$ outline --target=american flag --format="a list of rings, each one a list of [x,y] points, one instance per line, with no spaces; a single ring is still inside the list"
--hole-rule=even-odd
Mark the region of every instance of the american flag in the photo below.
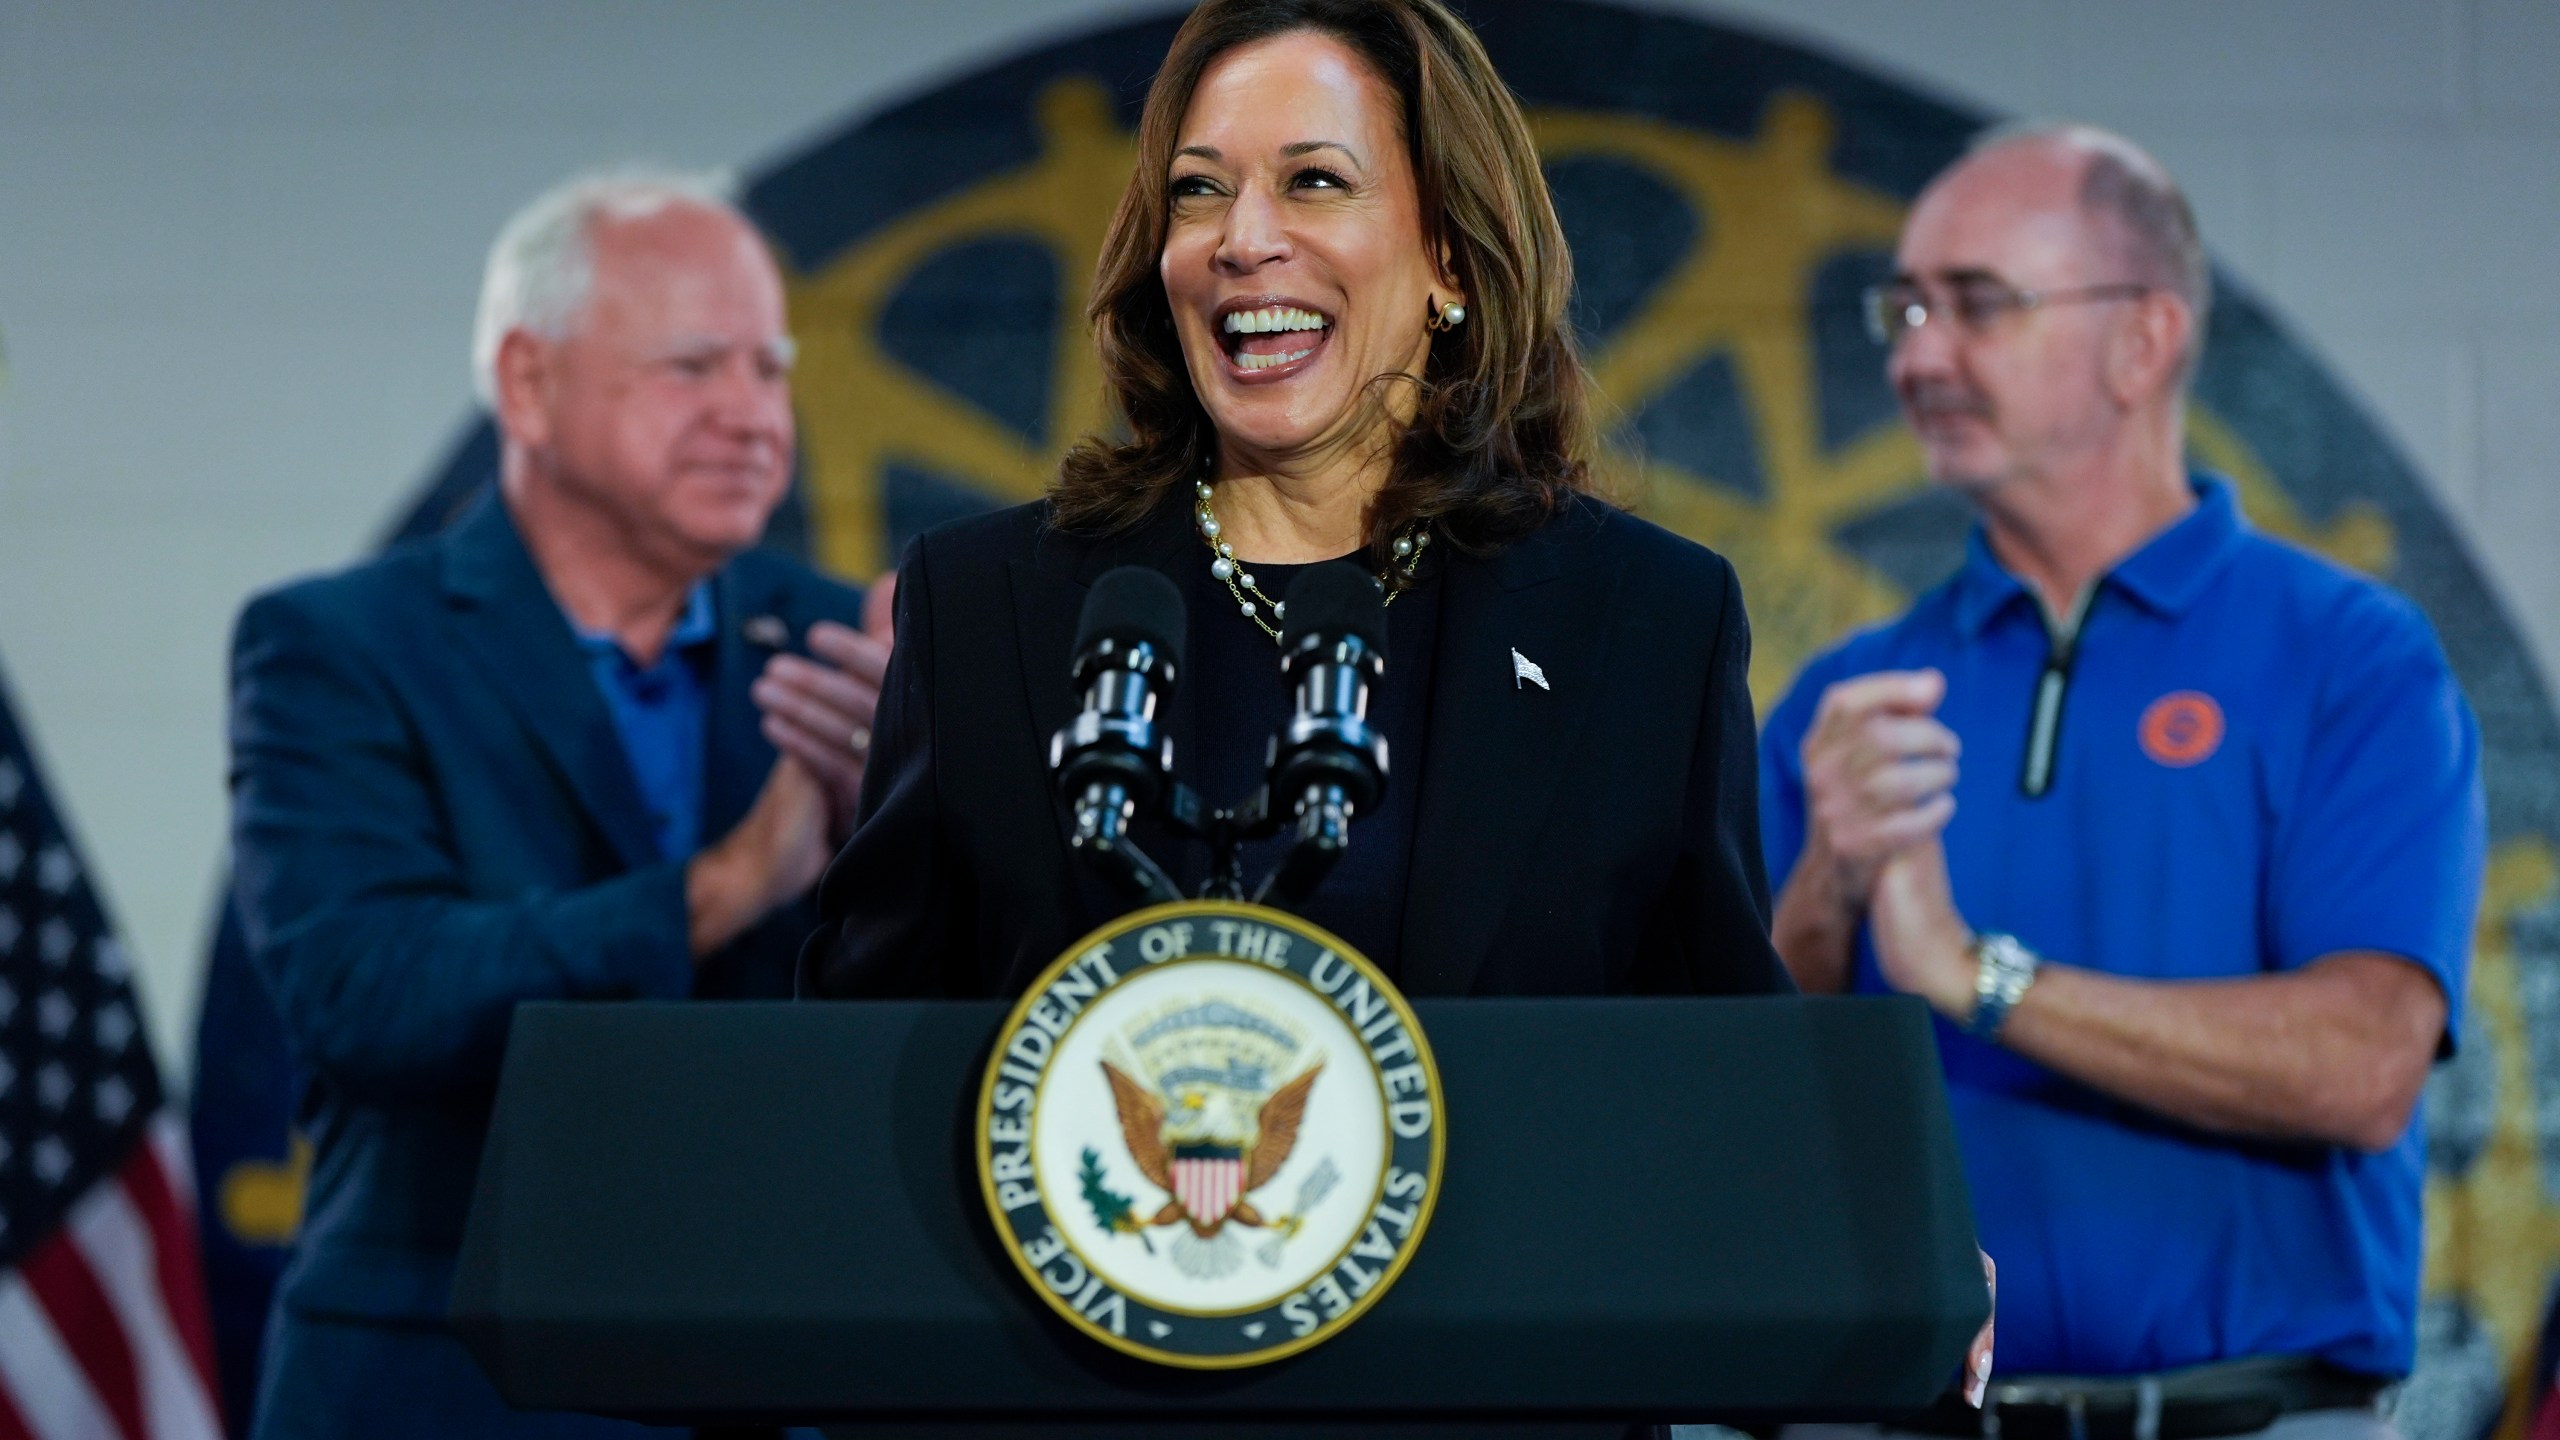
[[[5,689],[0,683],[0,1440],[221,1440],[208,1326],[192,1220],[193,1200],[181,1126],[166,1112],[127,965],[55,807],[44,792]]]

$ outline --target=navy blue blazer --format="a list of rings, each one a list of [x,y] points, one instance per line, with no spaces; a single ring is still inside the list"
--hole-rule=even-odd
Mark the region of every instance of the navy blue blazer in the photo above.
[[[587,665],[502,504],[488,500],[443,533],[336,575],[297,582],[253,599],[238,621],[232,661],[231,772],[236,895],[250,947],[310,1081],[300,1117],[316,1148],[303,1228],[278,1294],[285,1313],[408,1322],[441,1319],[513,1006],[528,1000],[788,996],[795,948],[815,914],[807,902],[783,908],[696,970],[689,956],[683,863],[660,860],[637,783]],[[748,811],[775,759],[748,691],[769,653],[742,633],[751,617],[778,616],[795,646],[818,618],[858,624],[861,594],[774,553],[741,554],[713,581],[719,628],[708,724],[701,834],[719,838]]]

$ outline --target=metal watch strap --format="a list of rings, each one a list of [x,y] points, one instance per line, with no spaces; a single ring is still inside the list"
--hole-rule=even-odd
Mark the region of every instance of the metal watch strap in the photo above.
[[[1976,963],[1975,1006],[1965,1028],[1969,1034],[1987,1041],[1995,1041],[2008,1015],[2027,990],[2037,974],[2040,958],[2013,936],[2000,933],[1978,934],[1970,948]]]

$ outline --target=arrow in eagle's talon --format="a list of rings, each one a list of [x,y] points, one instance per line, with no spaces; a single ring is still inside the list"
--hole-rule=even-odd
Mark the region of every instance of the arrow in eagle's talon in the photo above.
[[[1303,1223],[1304,1215],[1333,1188],[1339,1179],[1339,1172],[1328,1155],[1302,1183],[1294,1209],[1296,1223]]]

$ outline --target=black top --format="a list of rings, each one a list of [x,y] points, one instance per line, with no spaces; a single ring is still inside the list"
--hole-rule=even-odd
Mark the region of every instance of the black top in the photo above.
[[[1732,567],[1710,551],[1587,498],[1573,497],[1535,533],[1487,557],[1439,547],[1428,675],[1388,660],[1423,685],[1419,776],[1392,757],[1391,789],[1413,806],[1390,944],[1402,988],[1414,996],[1778,992],[1792,988],[1767,938],[1769,903],[1758,843],[1756,734],[1747,686],[1749,635]],[[1087,588],[1116,565],[1146,564],[1188,590],[1207,569],[1184,492],[1129,530],[1106,538],[1060,532],[1037,504],[939,527],[910,548],[901,567],[895,649],[883,687],[858,830],[820,886],[821,926],[802,953],[802,992],[838,996],[1014,996],[1077,939],[1126,908],[1075,852],[1047,770],[1047,742],[1081,703],[1069,676],[1077,617]],[[1161,715],[1184,769],[1208,736],[1212,683],[1187,677]],[[1232,602],[1189,618],[1195,653],[1220,621],[1242,625]],[[1132,832],[1159,859],[1182,851],[1176,836],[1141,820]],[[1353,854],[1372,842],[1355,826]]]
[[[1398,938],[1426,740],[1432,654],[1440,589],[1433,564],[1387,607],[1386,674],[1370,688],[1368,720],[1389,743],[1389,784],[1373,812],[1355,817],[1348,849],[1300,909],[1305,918],[1338,936],[1397,979]],[[1269,634],[1242,615],[1228,586],[1210,576],[1206,546],[1198,546],[1198,560],[1184,586],[1189,616],[1189,657],[1180,683],[1197,687],[1197,730],[1188,754],[1177,748],[1176,773],[1214,806],[1237,805],[1265,781],[1269,741],[1293,713],[1294,697]],[[1247,893],[1282,859],[1294,837],[1286,823],[1280,833],[1243,849]],[[1187,895],[1196,893],[1211,861],[1206,844],[1190,844],[1178,859],[1163,857]],[[1291,583],[1311,565],[1256,565],[1249,568],[1263,594],[1286,600]],[[1346,557],[1366,569],[1366,556]]]

